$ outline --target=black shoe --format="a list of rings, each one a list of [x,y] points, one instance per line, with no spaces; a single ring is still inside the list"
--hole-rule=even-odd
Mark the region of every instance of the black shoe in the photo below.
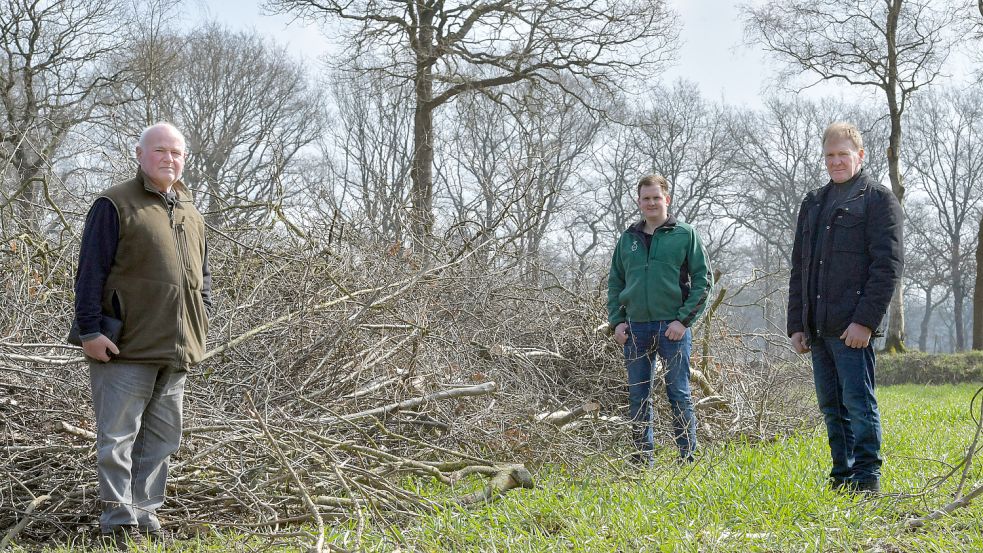
[[[880,492],[879,480],[873,479],[874,480],[856,481],[850,481],[850,488],[853,493],[864,495],[868,495],[879,494]]]
[[[107,532],[101,532],[95,535],[93,542],[93,546],[110,551],[127,551],[131,550],[136,546],[142,545],[146,543],[146,538],[132,526],[118,526]]]
[[[830,477],[828,481],[828,485],[831,490],[838,492],[849,491],[849,482],[845,479],[834,477]]]
[[[631,464],[639,468],[648,469],[654,468],[654,455],[650,452],[635,452],[631,454],[630,459]]]

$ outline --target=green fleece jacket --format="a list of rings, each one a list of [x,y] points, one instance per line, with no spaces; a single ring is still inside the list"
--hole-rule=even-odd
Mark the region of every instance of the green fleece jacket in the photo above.
[[[650,246],[646,249],[646,238],[643,233],[644,221],[632,225],[621,236],[613,254],[608,281],[608,320],[612,328],[625,321],[647,322],[679,320],[685,327],[691,327],[705,311],[713,284],[713,279],[708,257],[699,236],[691,225],[677,221],[672,215],[652,234]]]

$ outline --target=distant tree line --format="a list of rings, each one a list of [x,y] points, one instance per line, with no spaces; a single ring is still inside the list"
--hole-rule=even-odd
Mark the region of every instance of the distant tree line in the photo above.
[[[800,2],[769,4],[745,14],[750,35],[795,73],[851,84],[848,100],[812,99],[793,93],[769,95],[758,109],[711,102],[690,81],[662,82],[658,76],[676,49],[676,17],[662,0],[622,2],[463,2],[450,8],[439,2],[411,2],[388,14],[373,2],[270,2],[271,8],[336,26],[348,49],[317,72],[292,57],[271,38],[207,23],[191,28],[178,24],[180,1],[67,0],[43,2],[13,0],[0,6],[0,240],[0,251],[10,254],[22,240],[56,250],[74,242],[93,194],[136,168],[131,153],[140,128],[158,120],[171,120],[187,134],[190,156],[184,176],[211,228],[230,237],[247,229],[266,229],[279,239],[328,240],[334,232],[366,233],[391,244],[393,252],[426,257],[436,242],[473,246],[491,266],[501,254],[518,260],[528,282],[602,289],[611,245],[636,214],[634,185],[642,174],[660,172],[672,182],[673,212],[700,228],[724,283],[746,282],[748,328],[782,329],[788,261],[797,210],[806,191],[826,183],[819,140],[824,127],[833,120],[850,120],[861,126],[866,143],[865,169],[903,200],[906,214],[906,274],[891,319],[888,346],[943,351],[983,348],[978,265],[983,257],[983,84],[957,89],[944,81],[945,63],[958,42],[979,39],[982,16],[962,2],[831,2],[823,12]],[[876,100],[862,93],[863,86],[878,92]]]

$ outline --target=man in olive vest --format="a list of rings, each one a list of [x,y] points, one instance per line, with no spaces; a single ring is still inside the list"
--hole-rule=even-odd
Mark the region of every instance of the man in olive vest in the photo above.
[[[203,218],[194,206],[188,190],[180,180],[185,161],[185,138],[172,124],[160,123],[144,129],[135,152],[140,166],[134,178],[105,190],[93,203],[86,220],[75,284],[76,316],[85,354],[90,360],[90,379],[97,430],[97,463],[102,510],[99,539],[105,544],[123,548],[134,542],[164,539],[156,512],[164,500],[169,456],[178,449],[181,435],[183,394],[188,367],[203,358],[207,328],[206,306],[210,306],[211,279],[207,261]],[[100,332],[103,314],[123,320],[122,329],[116,344]]]

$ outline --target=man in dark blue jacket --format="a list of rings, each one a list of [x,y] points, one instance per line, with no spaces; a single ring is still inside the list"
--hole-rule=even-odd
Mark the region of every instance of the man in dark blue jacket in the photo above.
[[[900,204],[891,191],[869,179],[861,168],[865,153],[860,133],[853,124],[835,123],[826,128],[823,138],[823,150],[827,171],[831,179],[828,184],[807,194],[800,208],[791,262],[787,331],[796,353],[811,352],[818,403],[826,423],[832,459],[830,481],[833,488],[864,492],[879,492],[881,427],[875,391],[875,358],[870,339],[879,328],[903,269],[902,214]]]

